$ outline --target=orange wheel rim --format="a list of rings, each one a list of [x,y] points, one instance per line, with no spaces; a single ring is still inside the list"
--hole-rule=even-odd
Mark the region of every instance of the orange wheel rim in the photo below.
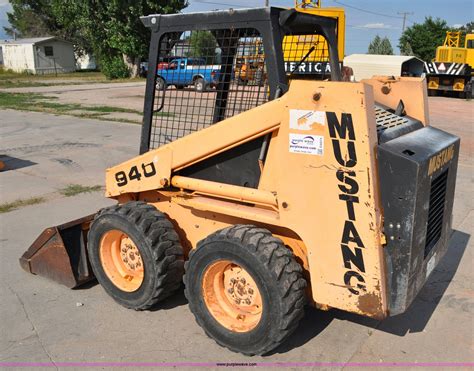
[[[246,332],[250,331],[256,327],[260,321],[262,314],[263,307],[260,291],[251,275],[244,269],[240,266],[227,260],[223,260],[212,263],[204,272],[202,286],[204,300],[207,307],[213,317],[222,325],[228,329],[235,332]]]
[[[100,260],[105,273],[114,285],[123,291],[130,292],[137,291],[143,282],[144,274],[144,268],[142,259],[138,248],[129,236],[121,231],[117,230],[112,230],[105,233],[100,242]]]

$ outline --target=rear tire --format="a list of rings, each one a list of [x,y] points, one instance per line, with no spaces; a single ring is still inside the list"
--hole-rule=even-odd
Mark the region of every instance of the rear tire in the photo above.
[[[281,240],[274,237],[268,230],[246,225],[237,225],[217,232],[199,242],[197,248],[191,251],[189,260],[185,265],[185,294],[189,302],[189,306],[197,321],[209,337],[213,338],[217,343],[235,352],[251,355],[267,353],[283,342],[296,328],[303,315],[306,282],[302,275],[302,268],[295,260],[291,251],[286,248]]]
[[[194,82],[195,91],[198,92],[204,92],[208,89],[207,88],[206,84],[203,78],[196,78]]]
[[[180,287],[184,269],[183,250],[178,236],[169,220],[153,206],[142,202],[130,202],[125,204],[105,208],[98,212],[91,226],[88,236],[88,251],[90,263],[97,279],[107,293],[116,301],[123,306],[137,310],[147,309],[172,294]]]

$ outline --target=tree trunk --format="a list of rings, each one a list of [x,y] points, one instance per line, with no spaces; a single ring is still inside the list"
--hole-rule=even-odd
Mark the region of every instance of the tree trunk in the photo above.
[[[130,72],[130,78],[134,78],[139,76],[140,60],[140,58],[136,57],[129,56],[125,54],[123,54],[123,60]]]

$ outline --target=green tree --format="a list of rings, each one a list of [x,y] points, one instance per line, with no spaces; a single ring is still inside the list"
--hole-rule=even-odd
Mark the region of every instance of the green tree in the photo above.
[[[474,32],[474,21],[471,21],[462,26],[453,30],[458,31],[460,31],[465,34],[466,33],[470,33]]]
[[[415,24],[405,30],[399,40],[399,47],[403,55],[409,54],[408,45],[412,48],[412,54],[423,60],[428,61],[434,58],[437,47],[443,44],[446,34],[449,29],[447,22],[439,18],[434,19],[431,17],[426,17],[422,24]]]
[[[369,45],[368,52],[368,54],[389,55],[393,55],[393,49],[389,39],[386,37],[382,38],[378,35],[375,36],[375,37]]]
[[[210,31],[193,31],[189,39],[190,49],[186,56],[193,57],[204,58],[208,64],[214,63],[216,52],[217,43],[215,38]]]
[[[74,43],[80,49],[93,53],[100,64],[113,63],[114,69],[120,69],[116,58],[120,56],[133,77],[138,76],[140,60],[147,55],[150,34],[148,29],[144,27],[140,20],[140,16],[151,14],[167,14],[179,12],[188,5],[188,0],[111,0],[107,1],[89,0],[12,0],[13,11],[11,17],[15,18],[15,22],[11,25],[16,28],[24,23],[24,14],[34,14],[45,26],[50,34],[58,36]]]
[[[62,1],[56,0],[10,0],[12,11],[7,14],[10,27],[3,27],[8,35],[23,38],[31,37],[54,36],[70,41],[75,45],[76,51],[90,51],[87,42],[82,36],[81,30],[71,26],[71,24],[62,22],[58,17],[56,10],[58,5]]]
[[[3,27],[8,36],[22,38],[29,37],[38,37],[48,35],[52,32],[46,25],[42,19],[39,19],[31,9],[18,7],[16,11],[11,13],[7,13],[8,21],[10,25],[9,27]],[[14,2],[12,5],[15,9],[16,5]]]
[[[413,51],[409,42],[408,42],[402,47],[400,47],[401,55],[408,56],[412,56],[414,55]]]
[[[372,41],[370,43],[368,49],[368,54],[378,54],[378,48],[380,47],[381,39],[379,35],[376,35]]]

